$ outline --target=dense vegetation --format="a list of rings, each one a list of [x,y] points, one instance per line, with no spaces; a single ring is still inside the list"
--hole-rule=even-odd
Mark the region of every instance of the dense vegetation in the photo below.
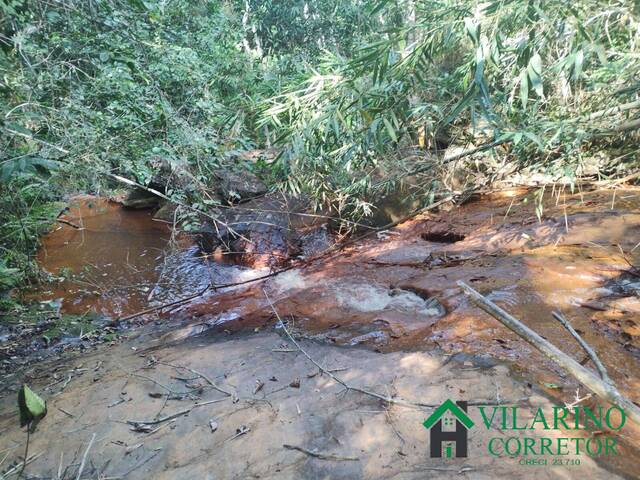
[[[170,165],[172,174],[166,194],[204,210],[214,201],[207,193],[219,168],[251,169],[274,187],[305,196],[339,216],[359,218],[372,212],[377,198],[402,184],[424,204],[446,191],[471,188],[524,172],[545,172],[543,179],[573,184],[581,177],[620,176],[637,167],[638,94],[640,90],[640,12],[637,3],[621,0],[496,0],[480,3],[463,0],[296,0],[288,2],[265,0],[0,0],[0,290],[31,274],[31,258],[38,236],[59,210],[57,202],[66,192],[102,192],[114,187],[107,173],[115,173],[147,185],[161,166]],[[452,163],[446,162],[463,150],[488,144],[495,147]],[[268,153],[252,161],[242,153],[256,148]]]

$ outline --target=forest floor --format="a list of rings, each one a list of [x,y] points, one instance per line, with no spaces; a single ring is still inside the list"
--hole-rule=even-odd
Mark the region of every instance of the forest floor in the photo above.
[[[640,256],[640,190],[623,188],[615,191],[548,192],[540,220],[528,192],[517,190],[488,195],[449,211],[423,214],[392,229],[349,246],[336,253],[257,283],[209,293],[177,307],[136,318],[123,341],[92,347],[82,353],[70,351],[5,374],[1,420],[0,458],[8,454],[5,466],[20,461],[27,435],[18,428],[14,394],[22,380],[49,399],[49,412],[31,438],[30,454],[38,455],[25,469],[32,478],[75,478],[85,457],[82,478],[545,478],[636,478],[640,428],[628,422],[622,431],[518,431],[478,428],[470,430],[468,459],[429,459],[429,433],[421,423],[444,399],[467,400],[473,404],[521,406],[524,412],[571,403],[586,392],[573,378],[467,300],[455,283],[464,280],[589,368],[593,368],[581,348],[550,314],[555,309],[563,312],[586,341],[593,346],[624,396],[639,402],[640,311],[638,271]],[[493,457],[486,452],[491,437],[614,436],[621,446],[616,457],[562,456],[562,460],[579,460],[580,465],[521,465],[520,458]],[[419,408],[387,402],[343,386],[318,370],[277,324],[275,308],[308,355],[350,385],[384,396],[428,405]],[[229,266],[208,274],[245,278],[248,272]],[[188,271],[201,278],[208,272],[190,261]],[[118,304],[115,299],[97,295],[97,304]],[[469,405],[470,417],[481,424],[477,407]],[[596,409],[596,399],[588,398],[579,403]],[[138,291],[138,297],[152,298],[148,289]],[[136,269],[126,252],[127,270]],[[146,250],[136,256],[147,259]],[[187,410],[174,418],[163,418]]]

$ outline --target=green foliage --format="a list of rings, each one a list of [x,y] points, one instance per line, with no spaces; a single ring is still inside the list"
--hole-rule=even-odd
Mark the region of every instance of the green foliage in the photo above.
[[[11,288],[16,285],[21,281],[21,274],[20,269],[7,267],[6,263],[4,259],[0,259],[0,290],[5,290]]]
[[[68,191],[102,192],[108,185],[105,173],[114,171],[147,185],[157,172],[157,164],[168,164],[186,173],[185,178],[173,194],[184,197],[193,193],[190,184],[208,183],[214,170],[232,161],[227,153],[253,145],[252,110],[257,99],[271,95],[270,81],[262,81],[266,73],[257,59],[251,58],[241,48],[241,21],[232,5],[215,1],[131,1],[110,0],[102,2],[2,2],[0,21],[0,257],[6,268],[18,268],[26,279],[34,273],[32,258],[39,237],[51,224],[57,214],[55,201]],[[0,290],[15,284],[2,272]]]
[[[640,68],[637,46],[640,39],[638,14],[628,2],[585,0],[574,2],[525,0],[497,0],[481,4],[457,0],[430,0],[391,2],[374,2],[370,11],[381,18],[397,18],[398,8],[405,9],[400,21],[395,20],[383,33],[357,51],[353,59],[319,66],[320,73],[312,71],[302,87],[274,99],[265,109],[264,121],[283,128],[281,166],[293,191],[306,191],[325,201],[329,196],[335,206],[343,204],[345,196],[355,205],[377,193],[371,186],[389,187],[389,172],[397,172],[392,178],[401,178],[414,171],[415,150],[406,155],[401,149],[414,146],[421,131],[434,139],[445,129],[460,144],[497,140],[511,143],[508,161],[516,168],[535,167],[555,178],[576,179],[582,166],[582,159],[599,151],[611,151],[613,156],[633,151],[636,140],[626,132],[612,136],[610,128],[623,122],[628,113],[599,116],[597,122],[591,121],[590,113],[635,99],[638,92],[636,75]],[[610,161],[604,174],[614,173],[621,165]],[[437,161],[432,161],[434,182],[439,174]],[[434,192],[425,188],[427,197]]]
[[[253,168],[276,186],[307,196],[340,215],[358,218],[372,214],[375,201],[418,171],[417,194],[428,203],[442,187],[444,174],[435,151],[442,137],[461,145],[497,140],[511,144],[499,162],[489,154],[474,165],[490,177],[498,170],[533,168],[573,183],[581,174],[588,156],[598,151],[626,159],[607,162],[605,175],[630,166],[635,140],[631,131],[610,132],[638,112],[625,110],[592,118],[594,112],[635,100],[640,92],[637,46],[640,41],[639,13],[632,3],[618,0],[491,0],[480,4],[466,0],[293,0],[155,0],[47,1],[1,0],[0,11],[0,290],[34,276],[33,257],[38,238],[55,218],[58,199],[70,192],[102,193],[112,187],[106,173],[116,173],[146,185],[153,184],[166,166],[170,173],[163,186],[169,197],[202,209],[211,208],[215,172],[222,168]],[[277,161],[252,163],[239,160],[241,151],[276,147]],[[197,214],[190,212],[183,219],[188,229],[198,228]],[[433,147],[428,153],[416,145]]]

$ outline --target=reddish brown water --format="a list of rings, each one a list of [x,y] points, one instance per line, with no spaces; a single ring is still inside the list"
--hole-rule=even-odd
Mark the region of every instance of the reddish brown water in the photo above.
[[[76,314],[92,312],[110,317],[115,317],[135,313],[152,306],[188,296],[207,287],[210,277],[220,283],[231,281],[245,273],[245,269],[231,265],[216,263],[207,264],[199,255],[198,249],[188,237],[172,237],[171,231],[165,223],[153,220],[153,211],[124,209],[119,204],[106,199],[89,196],[74,197],[60,219],[73,224],[61,223],[42,239],[38,257],[39,264],[48,272],[60,278],[44,287],[33,295],[40,300],[62,300],[62,312]]]

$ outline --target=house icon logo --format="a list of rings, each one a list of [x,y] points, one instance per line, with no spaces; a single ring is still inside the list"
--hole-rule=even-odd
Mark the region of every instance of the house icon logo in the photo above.
[[[431,415],[423,424],[426,428],[430,430],[430,458],[439,458],[443,457],[443,451],[446,458],[459,457],[467,457],[468,439],[468,430],[475,424],[467,414],[467,401],[462,401],[454,402],[448,399],[431,414]],[[453,450],[455,446],[455,455]]]

